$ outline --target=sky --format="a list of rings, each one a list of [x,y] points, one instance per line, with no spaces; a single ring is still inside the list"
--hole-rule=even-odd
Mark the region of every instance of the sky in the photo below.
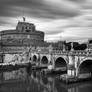
[[[92,0],[0,0],[0,31],[8,29],[14,29],[16,26],[18,21],[22,21],[23,20],[22,17],[25,16],[27,22],[33,23],[36,25],[36,29],[41,31],[45,32],[45,40],[48,41],[58,41],[62,40],[73,41],[77,41],[81,42],[85,41],[89,39],[92,39]]]

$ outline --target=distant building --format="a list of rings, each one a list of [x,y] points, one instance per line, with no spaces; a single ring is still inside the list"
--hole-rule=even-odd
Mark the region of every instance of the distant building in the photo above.
[[[89,50],[92,50],[92,40],[89,40],[87,44],[87,46]]]
[[[47,44],[49,45],[52,45],[53,49],[56,50],[64,50],[65,48],[65,41],[59,41],[55,42],[51,42]]]

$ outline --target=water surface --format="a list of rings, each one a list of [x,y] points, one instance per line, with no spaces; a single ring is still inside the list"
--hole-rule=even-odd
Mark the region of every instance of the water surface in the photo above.
[[[62,83],[62,81],[61,81],[57,78],[58,76],[49,75],[49,76],[42,75],[40,71],[29,71],[31,72],[27,71],[27,69],[26,68],[22,68],[18,70],[14,70],[5,72],[0,72],[0,92],[92,92],[92,81],[79,83],[66,85],[67,84]]]

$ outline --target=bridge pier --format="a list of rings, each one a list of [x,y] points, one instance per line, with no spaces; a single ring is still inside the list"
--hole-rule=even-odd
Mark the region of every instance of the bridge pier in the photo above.
[[[76,68],[75,70],[74,65],[68,65],[67,74],[69,76],[76,77]]]
[[[75,61],[75,56],[71,55],[70,57],[69,55],[69,62],[67,66],[67,75],[70,76],[75,77],[76,75],[76,74]]]
[[[29,55],[33,55],[31,56],[32,58],[34,54],[35,55],[40,59],[38,60],[38,58],[36,63],[39,62],[40,65],[38,66],[45,66],[49,67],[47,66],[51,65],[50,67],[50,71],[53,67],[53,70],[57,70],[56,71],[60,69],[63,70],[62,66],[63,67],[67,68],[67,74],[65,75],[69,76],[70,80],[71,78],[71,77],[75,79],[80,78],[80,77],[82,74],[84,78],[85,76],[83,75],[88,75],[86,74],[91,73],[92,76],[92,70],[91,70],[92,68],[88,66],[90,66],[91,63],[92,65],[92,51],[86,52],[88,51],[83,50],[85,51],[79,50],[81,51],[75,50],[74,52],[73,48],[73,44],[72,43],[72,47],[71,51],[65,51],[63,48],[63,51],[58,49],[59,50],[54,50],[52,46],[50,45],[49,47],[45,48],[40,48],[40,50],[38,51],[34,51]],[[42,60],[43,57],[44,57],[46,58]],[[83,65],[80,67],[80,66],[82,63]],[[43,62],[41,61],[45,61],[45,64],[44,62]],[[46,63],[47,62],[48,60],[48,63]],[[84,67],[87,66],[86,68]]]

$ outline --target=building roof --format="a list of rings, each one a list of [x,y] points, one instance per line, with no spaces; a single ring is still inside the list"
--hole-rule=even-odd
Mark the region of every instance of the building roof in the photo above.
[[[43,34],[45,33],[41,31],[37,31],[35,28],[35,25],[31,23],[25,22],[18,22],[17,27],[16,25],[16,29],[12,30],[11,29],[9,30],[4,30],[0,32],[0,35],[13,34],[34,34],[32,35],[37,34]]]

